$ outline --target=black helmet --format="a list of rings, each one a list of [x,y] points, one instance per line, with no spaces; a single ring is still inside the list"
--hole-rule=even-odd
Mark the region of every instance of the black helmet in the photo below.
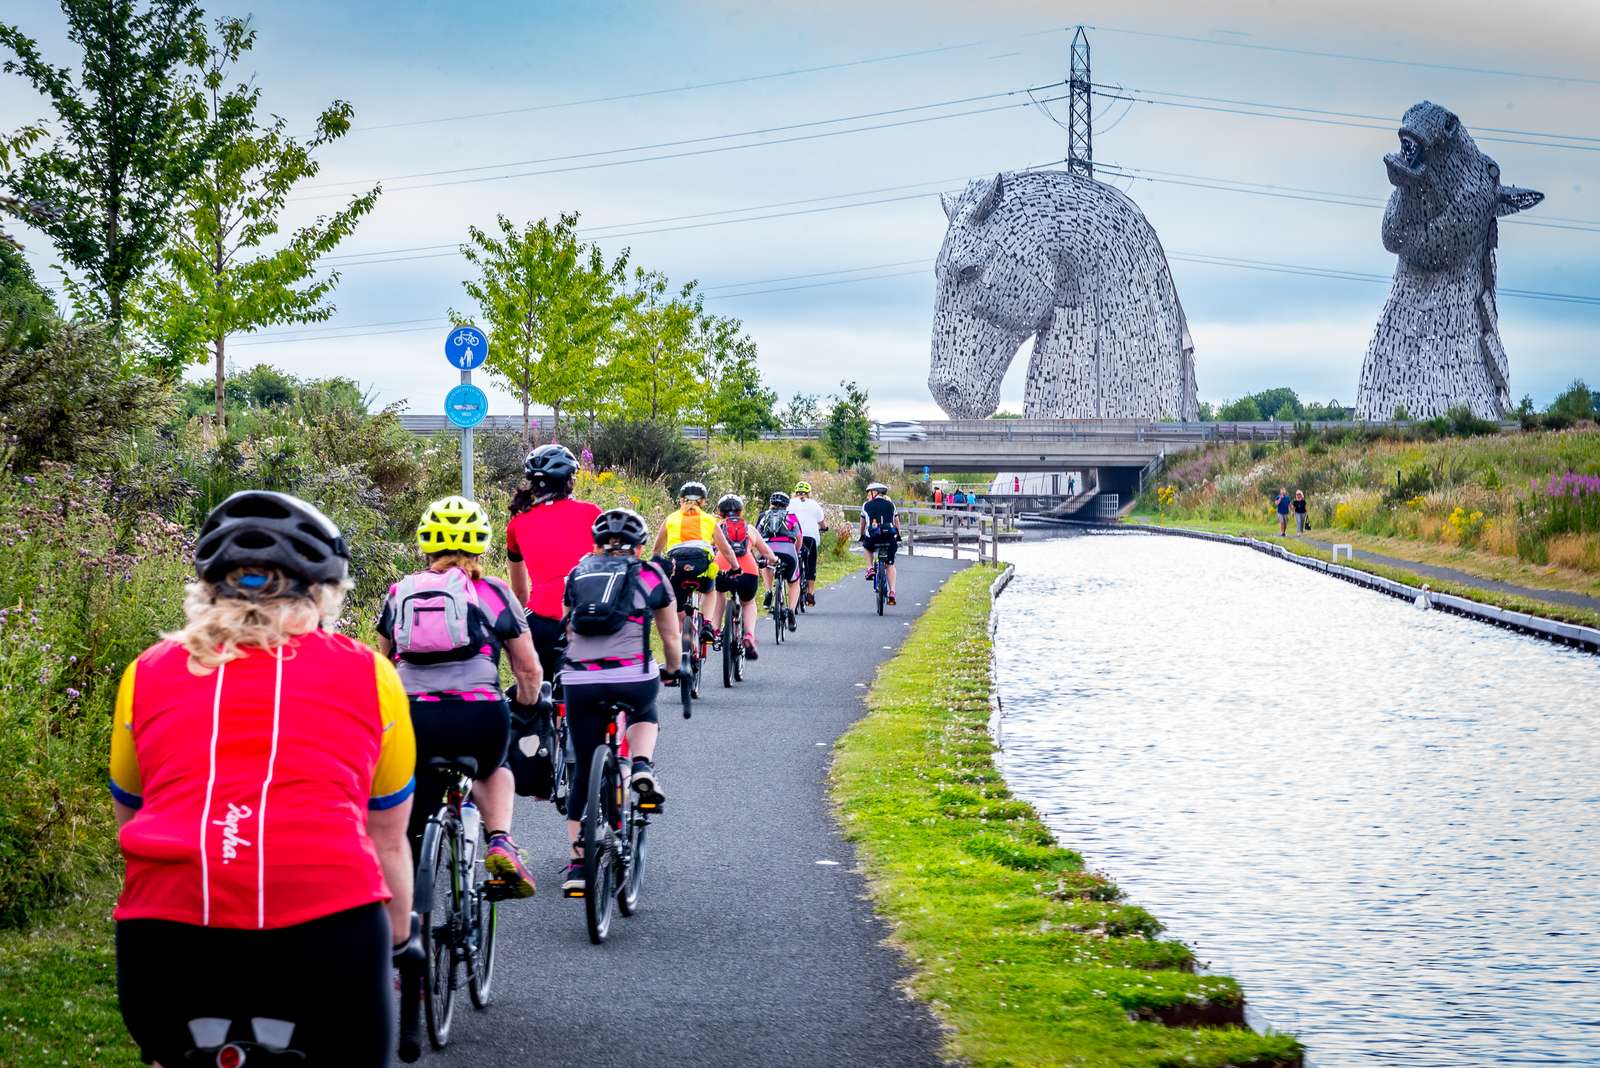
[[[542,492],[570,492],[571,482],[579,466],[578,460],[568,448],[558,443],[551,443],[534,448],[525,459],[524,474],[535,489]]]
[[[744,500],[736,494],[726,494],[717,501],[716,509],[719,514],[726,516],[732,514],[742,513],[744,506]]]
[[[616,542],[635,548],[644,543],[648,536],[648,529],[644,519],[634,510],[623,508],[616,508],[604,512],[595,519],[591,527],[591,531],[596,546]]]
[[[681,487],[678,494],[679,498],[704,500],[707,495],[707,490],[704,484],[698,481],[687,481]]]
[[[270,491],[248,490],[233,493],[210,513],[201,528],[195,551],[196,572],[203,581],[215,583],[240,567],[273,568],[308,585],[347,580],[349,551],[337,526],[316,507],[292,495]]]
[[[772,507],[779,507],[786,508],[790,502],[790,495],[781,491],[770,494],[769,503]]]

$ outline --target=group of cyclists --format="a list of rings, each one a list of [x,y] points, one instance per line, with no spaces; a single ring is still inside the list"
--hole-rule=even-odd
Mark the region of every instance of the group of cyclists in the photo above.
[[[423,567],[390,587],[377,617],[378,651],[332,630],[349,588],[349,547],[339,529],[314,506],[289,494],[252,490],[235,493],[211,511],[199,533],[182,626],[146,650],[123,673],[115,705],[109,781],[127,872],[115,914],[118,993],[125,1021],[145,1060],[172,1068],[267,1021],[291,1029],[278,1037],[312,1064],[387,1065],[395,1047],[393,964],[414,947],[413,880],[417,834],[441,799],[418,796],[418,771],[431,757],[472,758],[472,795],[485,831],[484,867],[508,897],[532,897],[536,882],[510,830],[519,781],[510,767],[517,724],[534,722],[554,683],[562,694],[576,778],[565,795],[569,857],[562,893],[582,895],[585,863],[580,833],[591,756],[605,741],[615,707],[625,707],[629,790],[657,811],[666,798],[654,763],[660,686],[682,684],[682,627],[696,596],[707,598],[701,642],[718,643],[726,598],[741,603],[745,657],[759,657],[753,618],[763,569],[788,579],[786,601],[771,608],[792,631],[800,596],[813,605],[818,548],[827,524],[808,482],[771,495],[752,523],[742,497],[727,493],[708,510],[706,485],[690,480],[652,541],[645,518],[629,508],[605,509],[572,496],[579,463],[568,448],[551,443],[529,453],[505,534],[509,581],[485,575],[483,564],[495,531],[478,503],[456,495],[429,504],[415,530]],[[886,565],[892,604],[897,519],[885,485],[871,484],[857,533]],[[287,981],[287,962],[317,982]],[[517,685],[501,692],[502,657]],[[649,643],[652,625],[661,639],[659,664]]]

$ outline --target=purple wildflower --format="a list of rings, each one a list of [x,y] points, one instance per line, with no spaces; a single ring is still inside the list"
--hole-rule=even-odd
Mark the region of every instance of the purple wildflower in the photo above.
[[[70,699],[75,700],[81,696],[81,692],[75,688],[71,687],[67,687],[65,691],[66,696]]]

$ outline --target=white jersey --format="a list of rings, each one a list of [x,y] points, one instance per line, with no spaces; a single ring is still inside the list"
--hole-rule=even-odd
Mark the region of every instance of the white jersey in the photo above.
[[[820,543],[821,527],[824,516],[822,505],[814,499],[796,499],[791,499],[788,510],[790,514],[795,516],[800,526],[803,537],[811,539]]]

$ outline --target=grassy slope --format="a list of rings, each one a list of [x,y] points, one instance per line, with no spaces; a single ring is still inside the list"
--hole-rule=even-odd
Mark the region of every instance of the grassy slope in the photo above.
[[[840,741],[832,782],[847,836],[860,847],[879,910],[893,921],[897,939],[914,969],[913,988],[950,1027],[949,1054],[972,1066],[1063,1064],[1107,1066],[1206,1065],[1262,1066],[1298,1063],[1299,1045],[1292,1037],[1235,1029],[1190,1029],[1131,1022],[1128,1014],[1236,1003],[1243,997],[1231,978],[1192,974],[1193,954],[1179,943],[1157,939],[1159,924],[1146,911],[1122,901],[1117,887],[1085,868],[1081,856],[1057,844],[1031,806],[1012,797],[995,766],[987,722],[990,712],[988,586],[996,572],[974,567],[952,578],[869,691],[869,715]]]
[[[1569,605],[1500,593],[1365,560],[1358,555],[1353,559],[1340,558],[1340,564],[1417,587],[1427,583],[1434,592],[1451,594],[1502,608],[1593,627],[1600,627],[1600,613]],[[1340,530],[1314,531],[1315,537],[1336,542],[1346,542],[1375,552],[1461,570],[1478,577],[1493,579],[1534,588],[1571,589],[1569,584],[1543,586],[1536,575],[1531,577],[1496,568],[1464,566],[1459,553],[1440,552],[1434,547],[1391,539],[1370,538]],[[1214,520],[1135,513],[1130,521],[1251,537],[1283,546],[1295,554],[1326,561],[1330,560],[1330,553],[1295,537],[1278,537],[1275,525],[1232,520]],[[1590,588],[1579,588],[1571,591],[1595,595],[1600,592]]]

